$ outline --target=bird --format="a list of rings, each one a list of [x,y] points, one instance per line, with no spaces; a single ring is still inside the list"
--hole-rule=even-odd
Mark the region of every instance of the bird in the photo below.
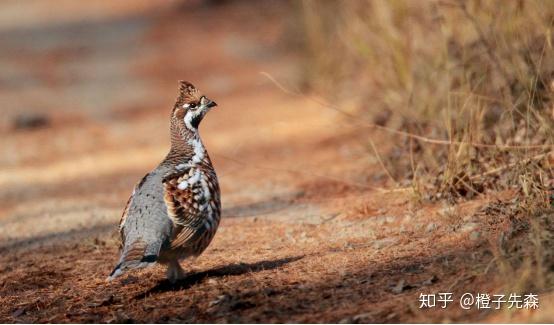
[[[168,154],[158,166],[143,177],[136,185],[124,209],[119,226],[121,240],[119,261],[106,280],[111,281],[130,270],[143,268],[157,264],[167,265],[167,278],[172,284],[183,278],[186,274],[179,262],[187,258],[199,256],[210,244],[219,226],[221,211],[220,191],[217,175],[199,134],[199,125],[208,112],[217,104],[204,95],[189,82],[181,80],[179,84],[179,94],[171,112],[170,121],[170,132],[171,146]]]

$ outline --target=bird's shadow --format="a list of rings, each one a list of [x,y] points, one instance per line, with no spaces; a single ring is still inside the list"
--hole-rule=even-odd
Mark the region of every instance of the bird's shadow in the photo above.
[[[305,255],[297,256],[265,261],[261,261],[254,263],[236,263],[223,266],[204,271],[191,273],[184,278],[174,283],[164,279],[155,286],[147,291],[135,297],[135,299],[142,299],[152,294],[170,291],[177,291],[190,288],[194,285],[199,283],[208,278],[214,278],[232,275],[240,275],[251,272],[256,272],[274,269],[286,264],[302,259]]]

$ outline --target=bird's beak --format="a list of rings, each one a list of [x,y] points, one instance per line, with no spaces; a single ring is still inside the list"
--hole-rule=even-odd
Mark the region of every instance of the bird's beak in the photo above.
[[[217,106],[217,103],[213,101],[210,100],[207,104],[206,106],[209,108],[211,108]]]

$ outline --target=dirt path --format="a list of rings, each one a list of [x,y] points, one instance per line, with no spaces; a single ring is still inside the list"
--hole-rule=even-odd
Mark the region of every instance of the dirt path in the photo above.
[[[35,94],[15,85],[0,92],[0,99],[8,108],[22,91],[29,111],[40,112],[41,102],[52,112],[51,127],[28,131],[12,131],[6,126],[16,110],[7,110],[0,147],[3,153],[0,163],[0,322],[19,322],[410,322],[502,319],[503,315],[463,310],[454,306],[446,310],[419,310],[418,294],[447,291],[459,294],[477,289],[495,291],[492,275],[482,271],[491,261],[485,217],[474,213],[489,200],[484,199],[455,207],[420,205],[404,190],[385,190],[386,181],[376,159],[372,157],[355,130],[334,113],[309,100],[284,93],[258,72],[265,71],[283,81],[295,77],[295,57],[280,46],[287,34],[283,32],[284,9],[274,4],[210,7],[177,5],[118,15],[105,21],[92,17],[89,21],[46,28],[17,29],[0,33],[0,38],[31,60],[41,58],[50,68],[30,77],[14,55],[2,59],[26,85],[36,79],[43,87]],[[175,80],[187,78],[221,104],[202,124],[201,132],[221,180],[224,216],[213,244],[199,259],[183,263],[190,276],[173,287],[165,281],[162,267],[136,273],[115,283],[103,282],[117,258],[116,224],[134,183],[161,159],[168,149],[168,113],[176,92]],[[387,147],[386,135],[371,134],[373,141]],[[74,81],[63,74],[70,69],[83,80]],[[116,34],[103,37],[106,30]],[[43,43],[38,49],[37,36]]]

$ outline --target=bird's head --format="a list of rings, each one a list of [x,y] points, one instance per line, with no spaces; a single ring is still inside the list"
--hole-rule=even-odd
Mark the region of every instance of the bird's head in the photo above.
[[[218,105],[217,104],[202,94],[190,83],[186,81],[179,81],[179,94],[172,113],[172,123],[176,123],[177,125],[181,125],[190,131],[194,132],[197,130],[200,123],[210,109]]]

